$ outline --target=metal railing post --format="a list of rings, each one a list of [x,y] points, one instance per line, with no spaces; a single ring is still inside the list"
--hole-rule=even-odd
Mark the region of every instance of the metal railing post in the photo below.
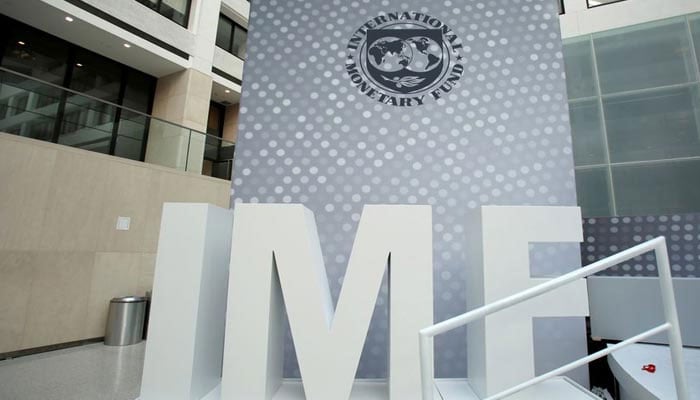
[[[674,377],[678,400],[690,400],[688,391],[683,354],[682,342],[674,294],[671,271],[665,237],[657,237],[586,266],[582,268],[523,291],[425,328],[421,329],[419,333],[422,393],[423,400],[433,400],[433,389],[434,381],[430,356],[433,337],[437,335],[465,325],[499,311],[551,291],[567,284],[605,270],[613,266],[653,250],[656,256],[662,300],[666,319],[665,323],[608,348],[541,375],[487,398],[486,400],[497,400],[518,392],[552,377],[557,376],[612,353],[617,350],[655,335],[666,331],[669,339]]]
[[[192,130],[188,130],[187,148],[185,156],[185,164],[184,171],[186,172],[188,171],[190,152],[190,150],[192,138]]]
[[[430,356],[431,350],[433,343],[432,337],[420,333],[419,336],[419,345],[421,365],[422,400],[433,400],[433,394],[434,378],[431,366],[428,364],[433,360]]]
[[[655,253],[659,277],[661,297],[666,321],[671,325],[668,335],[671,358],[674,374],[674,378],[677,395],[677,400],[689,400],[690,398],[688,390],[683,358],[683,349],[682,340],[675,298],[670,264],[668,256],[667,246],[665,238],[655,247]]]

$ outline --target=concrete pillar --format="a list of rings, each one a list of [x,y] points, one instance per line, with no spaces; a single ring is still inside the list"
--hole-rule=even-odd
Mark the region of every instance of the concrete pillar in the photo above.
[[[217,26],[213,21],[218,21],[222,0],[194,0],[189,29],[195,33],[195,47],[190,59],[191,68],[160,78],[157,84],[153,109],[153,115],[164,120],[169,121],[200,132],[206,132],[212,86],[211,70],[213,63]],[[198,173],[202,173],[204,168],[203,161],[205,146],[205,135],[178,128],[155,120],[150,127],[146,156],[146,162],[157,164]]]
[[[194,0],[193,5],[194,11],[191,17],[189,29],[196,33],[194,51],[192,52],[190,61],[192,68],[210,74],[213,63],[219,16],[221,9],[222,0]]]

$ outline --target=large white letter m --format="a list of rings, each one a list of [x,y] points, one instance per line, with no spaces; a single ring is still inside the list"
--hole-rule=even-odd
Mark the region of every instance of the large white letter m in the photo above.
[[[283,354],[283,315],[286,308],[307,400],[346,400],[350,397],[357,368],[384,273],[389,267],[390,303],[389,395],[392,400],[419,400],[420,392],[418,330],[433,323],[432,219],[430,206],[365,206],[357,232],[335,313],[313,214],[301,205],[236,204],[234,215],[222,388],[222,399],[271,399],[281,382]]]

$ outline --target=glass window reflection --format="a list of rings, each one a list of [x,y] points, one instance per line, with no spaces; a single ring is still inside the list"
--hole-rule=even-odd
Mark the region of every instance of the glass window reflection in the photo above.
[[[7,70],[0,72],[0,131],[142,161],[148,128],[143,115],[120,108],[118,104],[136,112],[149,113],[155,86],[154,78],[6,17],[0,17],[7,44],[0,60],[0,65]]]

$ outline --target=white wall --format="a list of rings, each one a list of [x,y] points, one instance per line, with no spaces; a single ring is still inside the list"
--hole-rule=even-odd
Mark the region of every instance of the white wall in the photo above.
[[[564,0],[565,6],[565,14],[560,17],[562,37],[566,38],[589,34],[653,21],[692,13],[700,12],[700,0],[626,0],[616,3],[601,6],[589,9],[587,7],[587,0]]]
[[[218,47],[215,48],[213,66],[221,70],[226,72],[235,77],[242,79],[243,71],[244,61],[236,56]],[[228,81],[224,78],[215,76],[215,80],[224,82]],[[231,86],[237,85],[235,83],[231,82]]]
[[[222,13],[224,14],[236,22],[242,25],[247,28],[248,27],[248,23],[250,8],[250,2],[246,0],[222,0]]]

